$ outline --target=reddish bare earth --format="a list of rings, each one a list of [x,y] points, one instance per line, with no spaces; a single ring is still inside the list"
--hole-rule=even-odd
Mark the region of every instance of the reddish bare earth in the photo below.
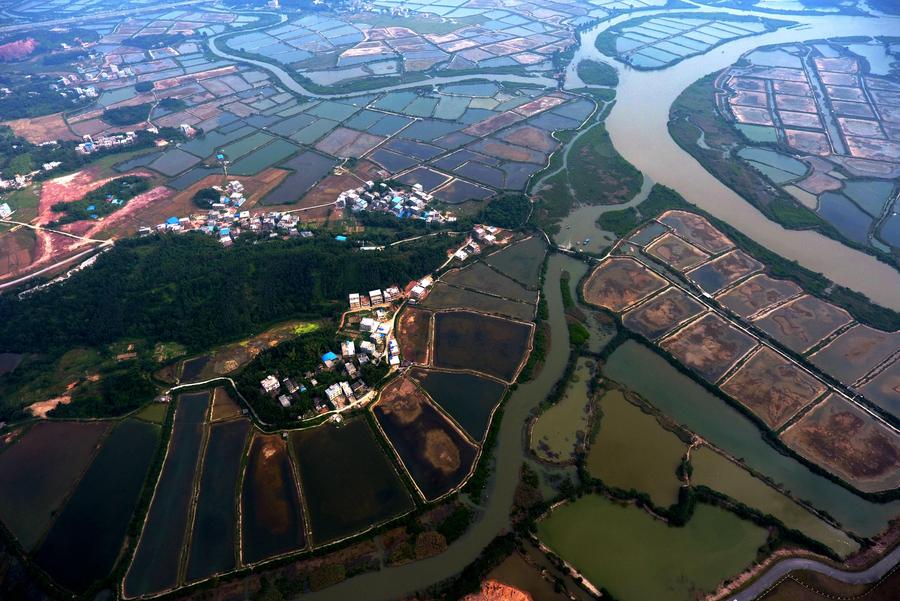
[[[483,583],[480,591],[469,595],[464,598],[464,601],[533,601],[531,595],[525,592],[508,585],[492,580],[488,580]]]
[[[34,38],[26,38],[24,39],[15,41],[0,45],[0,61],[4,62],[21,60],[32,54],[39,44]]]

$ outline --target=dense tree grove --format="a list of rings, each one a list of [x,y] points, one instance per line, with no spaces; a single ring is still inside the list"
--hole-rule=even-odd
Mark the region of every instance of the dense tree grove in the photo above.
[[[158,341],[176,341],[192,349],[202,349],[261,330],[266,324],[304,314],[330,315],[345,307],[347,293],[385,287],[394,283],[401,285],[432,270],[444,261],[449,242],[443,235],[380,251],[364,251],[326,238],[277,240],[260,243],[239,241],[232,249],[226,249],[214,239],[196,233],[121,240],[115,249],[102,255],[94,266],[60,284],[18,300],[15,295],[0,296],[0,349],[11,351],[59,351],[78,345],[103,345],[127,337]]]
[[[139,176],[125,176],[110,181],[99,188],[87,194],[80,200],[72,202],[63,202],[52,204],[51,209],[55,212],[64,214],[55,223],[61,224],[90,219],[110,214],[122,207],[130,200],[150,188],[150,179]]]
[[[149,103],[140,104],[104,109],[101,119],[110,125],[121,126],[125,126],[140,123],[148,119],[150,111],[153,105]]]
[[[508,194],[499,197],[490,202],[479,214],[477,218],[481,223],[509,229],[514,229],[522,226],[528,218],[531,210],[531,203],[524,194]]]

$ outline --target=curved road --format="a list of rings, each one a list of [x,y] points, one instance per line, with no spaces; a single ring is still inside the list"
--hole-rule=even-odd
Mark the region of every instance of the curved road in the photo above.
[[[857,572],[840,570],[816,560],[800,558],[789,558],[778,562],[766,571],[762,576],[747,587],[736,594],[728,597],[726,601],[752,601],[764,594],[777,584],[792,571],[799,570],[807,570],[822,574],[848,584],[871,584],[880,580],[896,568],[900,562],[900,545],[868,569]]]

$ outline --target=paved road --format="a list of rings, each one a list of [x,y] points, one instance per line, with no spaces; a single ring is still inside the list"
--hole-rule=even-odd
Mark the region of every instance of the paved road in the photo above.
[[[840,570],[815,560],[799,558],[791,558],[780,561],[770,568],[758,579],[749,586],[736,594],[727,598],[727,601],[752,601],[765,593],[783,579],[789,572],[797,570],[808,570],[823,574],[849,584],[865,584],[877,582],[900,565],[900,545],[869,569],[857,572]]]

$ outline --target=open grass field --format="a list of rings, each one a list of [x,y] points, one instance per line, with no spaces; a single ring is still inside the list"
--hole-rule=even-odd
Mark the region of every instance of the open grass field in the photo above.
[[[110,422],[42,422],[37,424],[0,455],[0,516],[4,524],[27,550],[34,548],[80,477],[88,466],[100,440],[111,426]]]
[[[705,309],[704,305],[689,296],[678,288],[671,287],[644,303],[626,313],[623,317],[623,324],[630,329],[651,340],[655,340],[674,329],[679,325],[696,316]]]
[[[801,410],[826,392],[826,385],[792,361],[777,353],[767,346],[762,346],[721,385],[722,390],[737,400],[765,422],[767,426],[776,431]]]
[[[711,592],[723,579],[736,575],[754,561],[758,547],[765,542],[767,534],[765,530],[722,509],[699,503],[692,517],[684,528],[673,528],[651,517],[635,506],[617,504],[598,495],[587,495],[556,509],[538,524],[538,538],[555,553],[572,564],[592,583],[603,586],[619,599],[670,601],[683,601],[703,592]]]
[[[532,452],[541,460],[557,463],[564,463],[574,460],[577,452],[585,442],[591,407],[589,393],[589,385],[592,378],[591,368],[587,364],[587,359],[579,358],[571,378],[561,399],[538,416],[531,427],[530,446]]]
[[[459,424],[472,440],[480,443],[486,435],[492,413],[501,400],[506,389],[505,385],[495,380],[467,373],[458,373],[419,369],[410,370],[410,376],[418,381],[421,386],[434,402]]]
[[[83,591],[95,581],[109,575],[121,551],[129,525],[158,443],[160,429],[156,426],[135,420],[126,420],[117,426],[106,439],[97,455],[50,529],[35,556],[36,561],[54,580],[67,589],[79,593]]]
[[[765,274],[758,274],[748,279],[727,291],[717,296],[716,300],[723,306],[734,312],[744,319],[795,296],[799,295],[804,291],[798,285],[791,281],[774,279]]]
[[[202,445],[204,423],[209,402],[209,392],[200,392],[180,395],[168,452],[131,566],[125,577],[124,588],[128,595],[135,596],[163,591],[175,587],[178,583],[178,575],[193,495],[193,485]]]
[[[773,516],[782,521],[787,527],[796,529],[813,539],[823,543],[843,557],[858,550],[860,545],[848,535],[827,523],[785,495],[754,476],[740,465],[731,461],[708,447],[700,447],[692,451],[691,456],[692,473],[691,478],[692,485],[703,485],[719,492],[739,502]]]
[[[820,403],[782,434],[783,442],[806,458],[839,476],[857,489],[867,492],[874,492],[892,489],[900,486],[900,436],[865,412],[836,394],[832,394]]]
[[[615,257],[604,260],[590,275],[583,285],[583,296],[587,303],[606,308],[616,312],[621,312],[666,286],[666,281],[634,259],[623,257]]]
[[[677,501],[681,482],[677,479],[676,471],[687,448],[686,444],[673,433],[663,428],[655,418],[627,400],[620,390],[609,390],[599,400],[600,418],[600,427],[590,444],[586,460],[586,467],[591,476],[602,480],[606,485],[627,490],[634,489],[647,493],[655,505],[665,508]]]
[[[442,414],[437,411],[415,381],[406,375],[395,379],[382,390],[380,397],[372,411],[381,427],[426,500],[437,499],[460,485],[470,472],[477,454],[477,448],[466,440]]]
[[[714,313],[708,313],[660,342],[661,347],[672,354],[686,366],[694,370],[710,383],[715,383],[738,361],[757,345],[756,340],[729,324],[725,319]]]
[[[474,371],[493,376],[511,383],[517,376],[528,354],[534,329],[532,325],[467,311],[438,312],[435,317],[434,366],[443,368]]]
[[[200,479],[200,486],[191,537],[186,576],[188,583],[233,569],[236,565],[237,504],[236,496],[241,470],[241,462],[250,425],[249,420],[236,420],[211,426]]]
[[[430,361],[430,338],[432,319],[433,314],[429,311],[411,306],[407,306],[400,315],[397,323],[396,334],[402,357],[412,363],[427,365]]]
[[[365,418],[356,418],[337,427],[327,424],[291,433],[291,443],[298,466],[314,544],[321,545],[350,536],[409,511],[415,506],[411,497]]]
[[[754,320],[754,324],[791,350],[798,352],[805,352],[838,329],[850,323],[853,319],[845,310],[810,295],[804,295],[783,305]]]
[[[734,243],[723,234],[704,218],[695,214],[678,210],[669,210],[658,217],[658,221],[671,228],[677,235],[704,251],[711,254],[717,254],[734,247]]]
[[[252,564],[279,555],[304,548],[307,544],[304,522],[299,494],[287,445],[281,436],[256,434],[252,441],[242,486],[242,559],[244,564]]]

